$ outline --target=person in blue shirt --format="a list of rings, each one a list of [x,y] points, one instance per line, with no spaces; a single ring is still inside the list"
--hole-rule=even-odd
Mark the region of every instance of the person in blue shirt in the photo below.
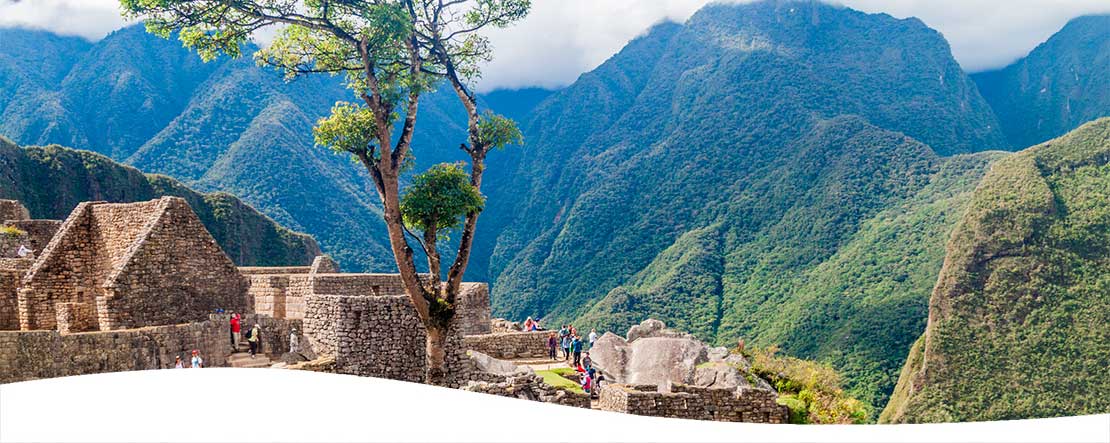
[[[562,336],[561,342],[561,346],[563,350],[564,356],[564,361],[569,361],[571,348],[571,341],[572,343],[571,337],[568,332],[568,334]]]
[[[580,364],[583,342],[579,336],[575,335],[571,341],[571,350],[573,353],[574,358],[573,363],[573,367],[577,368]]]

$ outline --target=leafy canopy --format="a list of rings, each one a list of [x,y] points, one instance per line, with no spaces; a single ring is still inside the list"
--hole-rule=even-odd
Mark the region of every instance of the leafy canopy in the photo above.
[[[462,217],[473,212],[480,212],[484,205],[485,199],[471,183],[462,163],[443,163],[430,168],[425,172],[416,176],[401,199],[400,205],[405,224],[409,227],[423,231],[444,231],[458,228],[461,224]]]

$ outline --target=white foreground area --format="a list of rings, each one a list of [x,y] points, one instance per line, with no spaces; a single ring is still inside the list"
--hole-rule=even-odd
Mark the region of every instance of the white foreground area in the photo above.
[[[803,426],[705,422],[644,417],[572,408],[388,380],[277,369],[182,369],[89,375],[0,385],[0,441],[524,441],[533,442],[556,441],[904,441],[1026,441],[1109,442],[1110,438],[1110,415],[1002,422],[884,426]]]

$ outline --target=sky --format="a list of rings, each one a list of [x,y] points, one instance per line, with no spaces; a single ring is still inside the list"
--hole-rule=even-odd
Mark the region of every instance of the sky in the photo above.
[[[480,90],[529,87],[557,88],[572,83],[579,75],[596,67],[654,24],[667,20],[682,22],[711,0],[533,0],[533,10],[526,19],[510,28],[490,31],[488,35],[495,49],[494,60],[484,68]],[[964,71],[973,72],[1002,67],[1023,56],[1058,30],[1071,18],[1090,13],[1110,13],[1110,0],[827,0],[867,12],[883,12],[898,18],[916,17],[945,36]],[[118,13],[118,0],[0,0],[0,26],[16,26],[40,29],[97,40],[114,30],[126,25]]]

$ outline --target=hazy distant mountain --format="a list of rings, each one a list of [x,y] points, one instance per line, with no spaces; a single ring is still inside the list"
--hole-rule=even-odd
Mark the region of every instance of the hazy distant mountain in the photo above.
[[[1000,70],[971,75],[984,96],[993,108],[1012,147],[1018,149],[1033,145],[1061,135],[1088,121],[1110,115],[1110,14],[1076,18],[1025,57]]]

